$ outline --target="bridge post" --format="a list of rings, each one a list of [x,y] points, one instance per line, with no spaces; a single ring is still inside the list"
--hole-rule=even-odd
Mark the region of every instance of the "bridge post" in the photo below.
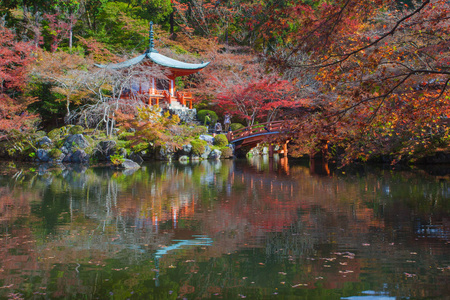
[[[231,142],[232,138],[232,132],[230,129],[227,133],[227,138],[228,142]]]

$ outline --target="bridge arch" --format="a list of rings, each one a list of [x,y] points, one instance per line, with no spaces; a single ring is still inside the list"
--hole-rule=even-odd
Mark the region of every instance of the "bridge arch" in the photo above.
[[[275,121],[271,122],[262,123],[232,131],[227,132],[227,138],[230,143],[234,145],[236,150],[244,146],[255,146],[259,143],[267,139],[267,136],[274,135],[283,135],[289,131],[289,127],[286,121]],[[287,156],[287,143],[290,141],[287,138],[282,145],[282,149],[277,152],[281,153]],[[273,153],[274,153],[272,144],[269,147],[269,154],[272,158]]]

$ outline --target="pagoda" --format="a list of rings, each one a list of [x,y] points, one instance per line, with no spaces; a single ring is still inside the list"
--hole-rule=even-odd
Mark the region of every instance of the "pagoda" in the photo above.
[[[207,66],[209,62],[199,64],[195,64],[183,62],[173,59],[158,53],[154,46],[153,22],[150,22],[149,41],[149,48],[143,54],[136,57],[120,63],[104,65],[96,64],[97,67],[108,69],[126,69],[139,64],[146,66],[157,65],[168,71],[167,80],[152,78],[147,82],[140,82],[132,85],[131,89],[121,95],[122,98],[127,98],[131,93],[148,96],[148,105],[158,105],[167,108],[172,108],[187,107],[192,109],[192,93],[176,91],[175,81],[177,77],[184,76],[196,73],[200,71]]]

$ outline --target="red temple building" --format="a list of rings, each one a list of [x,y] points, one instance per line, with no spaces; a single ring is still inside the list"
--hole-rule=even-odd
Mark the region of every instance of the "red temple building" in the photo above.
[[[168,71],[167,80],[163,80],[155,78],[151,78],[148,82],[144,81],[133,83],[130,90],[128,90],[121,95],[122,99],[129,97],[130,93],[142,95],[148,100],[148,105],[158,105],[164,108],[174,108],[187,107],[192,109],[192,93],[188,92],[176,91],[175,81],[177,77],[184,76],[196,73],[200,71],[207,66],[210,62],[197,64],[182,62],[168,57],[161,54],[154,48],[153,31],[153,23],[150,21],[150,28],[149,37],[150,35],[149,49],[141,55],[123,62],[115,64],[101,65],[97,64],[98,67],[108,69],[122,69],[125,71],[130,68],[139,64],[147,66],[157,65]]]

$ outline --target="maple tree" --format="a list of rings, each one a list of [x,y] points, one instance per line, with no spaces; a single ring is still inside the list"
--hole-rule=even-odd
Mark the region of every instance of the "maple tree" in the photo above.
[[[25,96],[23,92],[26,85],[26,67],[33,61],[33,57],[30,55],[31,51],[31,45],[27,43],[16,41],[13,32],[0,24],[0,132],[5,133],[9,132],[14,129],[18,130],[30,128],[37,116],[26,112],[27,105],[34,100]]]
[[[288,50],[284,49],[273,56],[271,61],[279,63],[280,69],[295,70],[299,73],[313,70],[317,73],[316,80],[320,83],[319,94],[311,95],[318,109],[313,114],[296,116],[298,152],[310,152],[327,141],[346,150],[348,162],[355,158],[365,160],[375,155],[392,155],[398,159],[444,145],[448,139],[446,121],[450,106],[447,88],[449,78],[447,41],[449,33],[447,24],[449,5],[446,1],[424,1],[416,4],[413,8],[407,7],[399,8],[396,1],[377,1],[369,3],[347,0],[322,5],[328,8],[291,13],[301,15],[303,24],[309,24],[308,30],[296,33],[295,41]],[[315,53],[308,62],[299,62],[289,58],[302,53]]]
[[[294,88],[290,82],[281,79],[274,76],[262,78],[252,78],[240,84],[235,84],[227,86],[223,84],[220,85],[225,89],[217,95],[218,105],[233,115],[240,117],[246,121],[248,126],[252,126],[257,121],[269,122],[276,119],[278,112],[284,108],[292,108],[301,104],[293,98]]]

